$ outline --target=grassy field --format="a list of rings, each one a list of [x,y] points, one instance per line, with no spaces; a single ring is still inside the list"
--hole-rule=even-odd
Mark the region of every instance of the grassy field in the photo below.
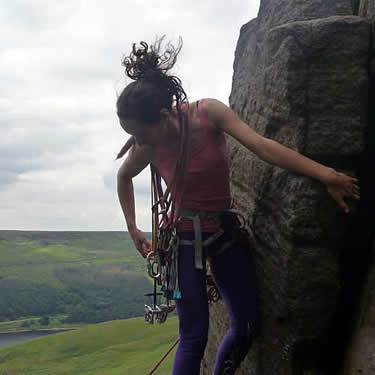
[[[146,325],[142,317],[108,322],[88,326],[79,330],[47,336],[10,346],[0,350],[0,375],[145,375],[173,344],[177,337],[177,317],[169,317],[165,324]],[[171,374],[172,362],[176,347],[154,374]]]
[[[69,315],[69,322],[95,322],[139,316],[143,314],[143,294],[148,292],[152,282],[146,275],[146,262],[136,250],[127,232],[55,232],[33,231],[0,231],[0,321],[16,320],[28,317],[53,316],[60,314]],[[15,325],[10,323],[9,329],[13,329]],[[1,326],[0,330],[4,330],[6,326]]]
[[[56,268],[76,265],[89,266],[117,264],[130,271],[145,273],[144,261],[135,248],[127,232],[43,232],[21,231],[0,231],[0,278],[12,277],[22,280],[41,282],[56,288],[62,288],[63,284],[54,276]]]

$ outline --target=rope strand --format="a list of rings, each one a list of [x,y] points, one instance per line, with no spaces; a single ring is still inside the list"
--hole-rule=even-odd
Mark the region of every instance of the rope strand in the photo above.
[[[173,345],[171,347],[164,355],[159,361],[159,362],[154,365],[154,366],[150,371],[148,375],[150,375],[154,374],[154,373],[160,365],[166,358],[177,344],[178,344],[179,340],[179,338],[177,338]]]

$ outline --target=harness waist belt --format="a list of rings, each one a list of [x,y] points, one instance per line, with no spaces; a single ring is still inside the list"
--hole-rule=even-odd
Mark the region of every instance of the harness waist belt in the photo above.
[[[180,219],[187,219],[193,221],[194,237],[194,241],[182,240],[180,242],[181,245],[189,245],[193,244],[195,249],[195,269],[203,269],[203,264],[202,247],[207,246],[221,236],[224,232],[222,229],[217,232],[211,236],[202,243],[201,220],[206,219],[217,218],[224,213],[222,212],[218,212],[198,211],[186,209],[182,209],[180,212]]]

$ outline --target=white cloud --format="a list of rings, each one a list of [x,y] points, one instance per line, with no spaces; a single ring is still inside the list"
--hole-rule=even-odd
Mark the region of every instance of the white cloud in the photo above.
[[[117,199],[115,178],[120,162],[113,159],[128,136],[120,129],[115,113],[116,94],[121,90],[125,83],[121,62],[123,55],[129,52],[133,42],[144,40],[153,42],[156,36],[166,34],[168,39],[175,40],[181,35],[185,42],[174,72],[180,76],[191,101],[203,97],[214,97],[227,103],[231,87],[232,69],[235,48],[241,26],[257,15],[259,0],[248,2],[233,0],[230,4],[224,0],[208,0],[203,2],[139,0],[130,1],[118,0],[15,0],[3,2],[0,17],[1,50],[0,57],[0,229],[79,230],[125,230],[124,220]],[[135,186],[138,224],[144,230],[151,230],[149,170],[145,170],[134,181]]]

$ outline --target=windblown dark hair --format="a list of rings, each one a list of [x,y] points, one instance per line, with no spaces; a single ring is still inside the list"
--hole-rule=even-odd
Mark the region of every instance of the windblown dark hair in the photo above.
[[[144,41],[140,42],[140,48],[134,43],[130,55],[125,57],[122,64],[125,68],[125,72],[126,76],[135,81],[126,86],[117,99],[117,115],[121,118],[130,118],[139,120],[145,123],[152,123],[160,121],[160,110],[163,108],[170,110],[175,105],[179,115],[178,117],[181,124],[182,119],[181,104],[185,103],[188,105],[187,96],[178,77],[169,74],[176,62],[177,57],[182,47],[183,42],[181,36],[177,47],[168,42],[162,52],[162,46],[165,36],[161,36],[154,44],[150,46]],[[122,157],[134,143],[134,139],[128,141],[116,158]]]

